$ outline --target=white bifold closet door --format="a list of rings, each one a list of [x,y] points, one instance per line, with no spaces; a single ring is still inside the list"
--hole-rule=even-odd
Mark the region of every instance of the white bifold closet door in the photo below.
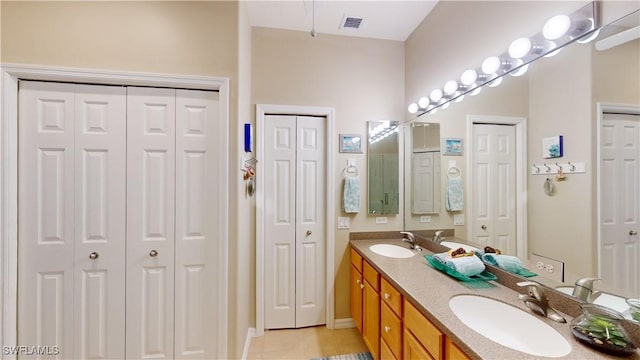
[[[219,135],[215,130],[218,113],[218,93],[205,91],[65,84],[21,81],[20,86],[18,317],[18,343],[56,347],[60,350],[59,358],[95,359],[118,358],[215,358],[217,353],[217,277],[214,272],[215,236],[219,223],[217,175]]]
[[[287,115],[268,115],[265,121],[264,147],[265,151],[265,183],[264,187],[265,205],[265,313],[265,327],[269,329],[284,328],[295,328],[322,324],[326,323],[325,312],[325,272],[326,241],[325,236],[325,194],[326,174],[324,154],[325,135],[324,118]]]
[[[126,91],[123,87],[79,85],[20,81],[19,106],[19,199],[18,344],[59,347],[59,358],[120,358],[124,357],[125,303],[125,177]]]

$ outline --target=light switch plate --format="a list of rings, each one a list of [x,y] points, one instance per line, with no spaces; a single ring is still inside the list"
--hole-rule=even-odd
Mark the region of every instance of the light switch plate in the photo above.
[[[349,229],[350,227],[350,218],[348,217],[338,217],[338,229]]]
[[[387,222],[387,217],[376,217],[376,224],[386,224]]]
[[[453,219],[455,227],[456,226],[463,226],[464,224],[464,214],[457,214],[455,216],[454,214],[454,219]]]
[[[431,217],[429,216],[420,216],[420,223],[430,223],[431,221]]]

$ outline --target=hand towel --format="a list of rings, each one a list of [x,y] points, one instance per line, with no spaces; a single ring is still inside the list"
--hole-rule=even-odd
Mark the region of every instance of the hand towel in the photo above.
[[[446,195],[445,203],[447,211],[459,211],[463,210],[463,206],[464,202],[463,195],[462,179],[458,175],[458,177],[449,178],[447,182],[446,189]]]
[[[496,266],[506,271],[517,274],[522,271],[523,267],[521,260],[516,256],[504,255],[500,255],[492,253],[487,253],[481,258],[488,264]]]
[[[356,176],[345,177],[343,197],[343,207],[345,213],[358,213],[360,208],[360,185],[359,178]]]
[[[454,270],[463,275],[470,277],[482,273],[485,269],[484,263],[476,256],[464,256],[456,258],[451,257],[448,253],[438,253],[432,255],[433,258],[442,263],[446,266]]]
[[[445,265],[455,270],[459,273],[468,277],[480,274],[486,269],[484,264],[478,257],[474,256],[462,256],[464,257],[451,258],[447,261]]]

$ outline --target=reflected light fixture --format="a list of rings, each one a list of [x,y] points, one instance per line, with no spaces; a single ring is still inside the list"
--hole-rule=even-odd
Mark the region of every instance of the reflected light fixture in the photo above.
[[[430,103],[429,99],[426,97],[422,97],[418,100],[418,104],[419,108],[424,109],[426,109]]]
[[[477,79],[478,75],[476,71],[472,69],[467,69],[469,70],[464,71],[461,76],[461,81],[463,85],[469,86],[474,83]]]
[[[560,38],[566,34],[569,30],[571,26],[571,19],[566,15],[563,14],[554,16],[548,20],[544,25],[542,33],[545,38],[549,40],[555,40]]]
[[[414,103],[411,103],[408,107],[408,112],[412,114],[416,114],[419,109],[419,108],[418,104]]]
[[[496,73],[500,68],[501,64],[501,59],[496,56],[491,56],[484,60],[482,64],[482,69],[483,73],[487,74],[487,75]]]
[[[430,96],[429,96],[432,102],[436,103],[442,99],[443,95],[443,94],[442,90],[438,89],[434,89],[430,94]]]
[[[523,57],[529,53],[532,48],[532,44],[530,39],[525,37],[516,39],[512,42],[508,50],[510,56],[515,59],[519,59]]]
[[[459,86],[457,82],[453,80],[450,80],[446,82],[444,86],[444,93],[451,96],[452,95],[457,91]]]
[[[488,86],[491,87],[496,87],[502,83],[503,79],[503,77],[502,76],[498,77],[496,74],[489,83],[488,81]]]

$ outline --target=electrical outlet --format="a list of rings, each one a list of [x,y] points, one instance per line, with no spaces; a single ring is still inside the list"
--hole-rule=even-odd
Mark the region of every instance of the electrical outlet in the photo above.
[[[431,217],[429,216],[420,216],[420,223],[430,223],[431,221]]]
[[[532,270],[542,276],[547,277],[559,282],[564,282],[564,262],[553,259],[536,254],[531,254],[530,265],[531,263]]]
[[[458,215],[454,215],[453,225],[459,226],[463,226],[464,224],[464,214],[456,214]]]
[[[386,224],[387,222],[387,217],[376,217],[376,224]]]

